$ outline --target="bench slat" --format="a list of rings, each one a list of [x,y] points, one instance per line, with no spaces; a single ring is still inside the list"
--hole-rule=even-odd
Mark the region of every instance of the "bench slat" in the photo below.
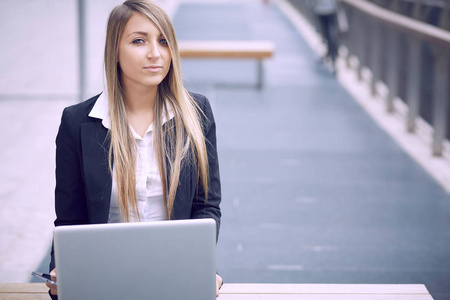
[[[403,295],[399,294],[393,295],[361,294],[357,295],[353,294],[341,294],[337,295],[329,294],[220,294],[220,300],[297,300],[301,299],[306,300],[434,300],[430,295]]]
[[[48,290],[48,287],[44,284],[46,283],[4,283],[0,284],[0,294],[13,293],[42,293],[47,294]]]
[[[430,294],[423,284],[224,284],[221,292],[225,294],[227,293],[250,294],[254,293],[271,294],[379,294],[377,295],[386,294]]]
[[[184,58],[246,58],[263,59],[272,57],[275,47],[274,43],[269,41],[219,41],[210,40],[206,41],[179,41],[178,43],[181,57]]]

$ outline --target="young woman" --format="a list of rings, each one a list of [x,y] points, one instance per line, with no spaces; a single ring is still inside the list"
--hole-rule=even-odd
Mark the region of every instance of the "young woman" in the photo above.
[[[65,225],[181,219],[212,218],[216,221],[218,235],[221,215],[220,207],[221,193],[214,118],[208,100],[202,95],[188,93],[183,86],[180,65],[180,58],[174,30],[169,18],[163,10],[153,3],[142,0],[129,0],[113,9],[108,20],[104,57],[107,91],[82,103],[69,107],[64,110],[56,142],[56,180],[55,201],[56,215],[55,226]],[[56,280],[54,257],[52,250],[50,267],[52,277]],[[217,294],[223,280],[217,275]],[[51,294],[57,294],[56,286],[49,284]]]

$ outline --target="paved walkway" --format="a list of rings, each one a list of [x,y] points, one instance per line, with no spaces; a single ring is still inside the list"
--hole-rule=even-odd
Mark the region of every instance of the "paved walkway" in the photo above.
[[[450,196],[375,123],[342,86],[317,60],[307,44],[275,4],[264,5],[258,1],[211,1],[181,4],[173,18],[179,39],[271,39],[277,44],[276,56],[265,63],[266,85],[262,91],[249,87],[256,82],[256,63],[251,61],[190,60],[182,61],[186,80],[191,89],[205,94],[211,101],[216,117],[223,189],[223,224],[218,246],[218,267],[226,282],[323,283],[424,283],[436,299],[450,299]],[[34,97],[31,102],[7,100],[0,101],[3,130],[0,136],[2,145],[2,185],[9,180],[17,189],[4,184],[0,200],[2,205],[0,258],[1,282],[11,281],[11,272],[20,267],[22,273],[33,270],[34,266],[18,263],[31,252],[37,265],[48,247],[47,236],[38,248],[33,245],[41,230],[31,231],[33,226],[52,226],[36,216],[50,209],[52,185],[50,161],[60,108],[73,99],[48,102]],[[43,120],[34,120],[34,111],[48,111],[57,116],[44,128],[39,127]],[[25,281],[24,277],[16,276],[13,281]],[[10,240],[4,225],[12,231]],[[4,122],[3,114],[11,118]]]
[[[174,19],[179,39],[270,39],[277,44],[276,56],[266,63],[266,87],[261,91],[241,87],[255,83],[255,62],[239,61],[185,61],[183,65],[187,80],[194,90],[201,90],[211,99],[217,122],[223,186],[223,225],[218,247],[218,267],[227,282],[396,283],[425,283],[436,299],[450,299],[450,196],[378,126],[324,67],[317,63],[317,57],[275,4],[265,6],[258,2],[241,4],[235,3],[209,5],[202,3],[181,5]]]

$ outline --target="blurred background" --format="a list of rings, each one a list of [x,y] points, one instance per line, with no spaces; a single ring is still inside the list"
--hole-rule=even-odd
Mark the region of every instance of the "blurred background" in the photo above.
[[[231,1],[158,0],[172,18],[179,40],[268,41],[275,45],[273,56],[263,60],[263,87],[257,88],[258,64],[254,59],[182,59],[185,83],[189,90],[205,94],[209,98],[215,114],[223,191],[223,220],[217,251],[219,272],[227,282],[300,283],[424,283],[435,299],[450,299],[450,170],[448,150],[449,126],[449,2],[442,0],[341,0],[328,13],[316,0]],[[103,91],[103,55],[106,20],[110,11],[120,0],[85,1],[27,0],[1,0],[0,5],[0,125],[0,282],[29,282],[31,271],[47,271],[54,219],[53,199],[55,138],[63,108]],[[326,54],[335,45],[336,57]]]

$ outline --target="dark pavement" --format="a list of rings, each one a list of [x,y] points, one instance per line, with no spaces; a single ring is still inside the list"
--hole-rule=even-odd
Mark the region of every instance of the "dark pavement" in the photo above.
[[[274,3],[266,6],[259,2],[182,4],[175,15],[174,21],[179,39],[267,39],[276,42],[276,56],[265,63],[266,85],[262,91],[251,87],[256,81],[256,63],[250,60],[183,60],[184,75],[191,90],[205,94],[211,101],[216,119],[223,191],[223,221],[218,247],[218,270],[226,282],[298,283],[424,283],[436,299],[450,299],[450,196],[378,126],[317,60],[316,56]]]

